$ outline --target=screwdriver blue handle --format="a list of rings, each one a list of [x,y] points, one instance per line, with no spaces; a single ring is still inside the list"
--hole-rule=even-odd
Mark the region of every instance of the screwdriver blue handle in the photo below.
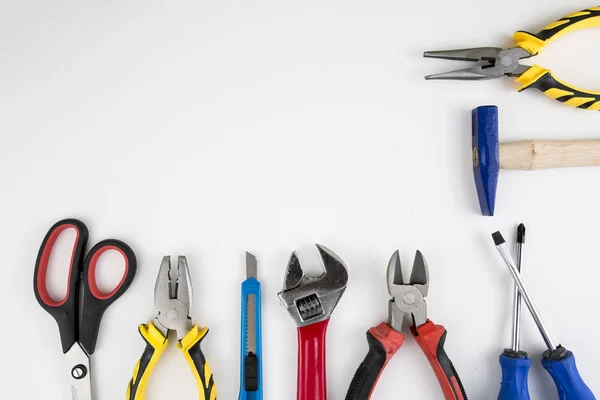
[[[592,392],[584,382],[579,373],[576,366],[575,358],[572,352],[567,351],[567,355],[559,360],[555,360],[545,357],[542,360],[543,367],[549,372],[555,383],[561,400],[595,400],[596,398]]]
[[[498,400],[530,400],[528,385],[528,373],[531,365],[531,361],[525,354],[520,357],[511,357],[501,353],[499,360],[502,370],[502,379],[500,391],[498,396]]]
[[[251,277],[242,282],[241,289],[241,311],[241,338],[240,387],[239,400],[263,400],[262,370],[262,345],[261,322],[261,283],[256,279]],[[256,354],[249,355],[246,344],[247,342],[247,331],[246,327],[247,313],[247,300],[249,296],[254,296],[256,307],[255,323],[256,331]]]

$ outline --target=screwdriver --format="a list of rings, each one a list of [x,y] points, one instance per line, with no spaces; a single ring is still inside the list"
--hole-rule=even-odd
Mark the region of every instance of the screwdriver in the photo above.
[[[499,360],[502,370],[502,380],[498,400],[530,400],[528,385],[528,373],[531,365],[531,361],[527,356],[526,352],[520,350],[520,333],[521,311],[521,296],[517,283],[514,284],[513,299],[512,332],[512,337],[511,348],[507,349],[500,355]],[[523,245],[525,241],[525,228],[524,224],[520,224],[517,229],[517,269],[522,273]]]
[[[574,355],[560,344],[556,346],[550,335],[546,326],[525,285],[514,261],[500,232],[494,232],[492,236],[497,249],[507,265],[518,288],[546,344],[548,350],[543,353],[542,360],[542,365],[549,373],[553,379],[557,388],[560,400],[596,400],[595,396],[587,386],[581,377],[577,369]]]
[[[262,374],[262,347],[261,324],[261,285],[257,278],[257,261],[254,255],[246,252],[246,280],[242,282],[241,289],[241,347],[240,370],[240,385],[239,400],[263,400]]]

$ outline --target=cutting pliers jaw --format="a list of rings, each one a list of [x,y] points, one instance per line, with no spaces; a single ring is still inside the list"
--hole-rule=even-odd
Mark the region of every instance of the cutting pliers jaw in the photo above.
[[[159,271],[155,286],[154,295],[154,304],[156,313],[155,322],[156,328],[167,338],[169,329],[177,332],[177,340],[181,341],[192,329],[192,321],[190,316],[190,312],[192,303],[192,288],[186,256],[179,256],[176,269],[171,267],[171,263],[170,256],[164,256]]]
[[[400,259],[398,250],[392,256],[389,262],[387,273],[388,290],[392,298],[389,303],[389,319],[388,324],[395,330],[400,332],[402,328],[402,324],[405,316],[410,315],[412,326],[417,328],[423,325],[427,322],[427,305],[424,298],[428,295],[429,281],[429,277],[427,264],[421,252],[417,251],[415,257],[409,283],[405,284],[403,279]]]
[[[518,77],[531,67],[519,64],[521,59],[528,58],[533,55],[520,47],[505,49],[493,47],[480,47],[454,50],[436,51],[428,51],[424,53],[424,58],[433,58],[460,61],[476,62],[476,64],[469,68],[425,76],[425,80],[482,80],[493,79],[505,76]]]

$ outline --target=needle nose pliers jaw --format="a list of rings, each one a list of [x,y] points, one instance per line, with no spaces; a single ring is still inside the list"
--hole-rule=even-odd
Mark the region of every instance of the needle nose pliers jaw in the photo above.
[[[476,64],[470,68],[426,76],[426,80],[484,80],[498,78],[503,76],[516,77],[520,85],[518,92],[530,88],[535,88],[541,91],[547,96],[573,107],[591,110],[600,111],[600,92],[589,91],[572,86],[556,78],[550,70],[537,65],[529,66],[520,64],[520,60],[536,56],[549,44],[556,39],[568,33],[578,30],[593,27],[600,27],[600,6],[576,12],[549,25],[537,34],[521,31],[514,33],[515,47],[505,49],[493,47],[486,47],[439,51],[429,51],[424,53],[424,57],[453,60],[475,62]]]
[[[193,324],[190,314],[192,303],[192,288],[186,256],[179,256],[177,268],[171,268],[170,257],[166,255],[162,260],[154,291],[154,303],[156,314],[155,321],[140,325],[139,332],[146,343],[146,347],[134,370],[133,377],[128,386],[126,400],[144,400],[148,382],[153,369],[168,345],[168,337],[169,331],[175,331],[177,338],[177,346],[183,354],[196,380],[201,400],[216,400],[216,388],[211,370],[200,347],[201,342],[208,332],[208,327],[201,328]]]

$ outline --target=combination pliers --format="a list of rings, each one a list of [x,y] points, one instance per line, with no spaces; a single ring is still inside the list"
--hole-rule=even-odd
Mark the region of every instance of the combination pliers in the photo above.
[[[484,80],[498,78],[503,76],[516,77],[520,85],[518,92],[530,88],[535,88],[541,91],[547,96],[573,107],[591,110],[600,111],[600,93],[577,88],[556,78],[550,70],[537,65],[531,66],[520,64],[520,60],[529,58],[538,55],[546,46],[556,39],[568,33],[586,28],[600,27],[600,6],[576,12],[549,25],[537,34],[519,31],[514,34],[515,46],[507,49],[492,47],[486,47],[439,51],[426,51],[423,57],[430,58],[477,62],[474,66],[470,68],[426,76],[427,80],[441,79],[456,80]]]
[[[404,320],[407,319],[411,322],[410,331],[413,337],[427,358],[438,380],[446,400],[467,400],[467,396],[460,379],[451,361],[445,352],[444,347],[447,331],[443,326],[435,324],[427,318],[427,304],[424,298],[428,295],[429,281],[429,276],[427,264],[421,252],[417,250],[409,283],[405,284],[403,279],[399,254],[396,250],[388,263],[387,278],[388,290],[392,298],[389,302],[388,311],[388,321],[368,330],[366,335],[369,346],[369,352],[358,368],[351,383],[346,396],[346,400],[365,400],[369,399],[384,368],[403,343],[405,336],[401,333]]]
[[[170,256],[165,256],[162,260],[154,291],[154,304],[156,315],[154,321],[139,326],[139,332],[146,343],[146,347],[134,370],[133,377],[128,386],[126,400],[143,400],[151,373],[168,344],[168,333],[173,330],[177,336],[177,346],[183,354],[197,382],[200,400],[216,400],[216,388],[211,370],[200,347],[201,342],[208,332],[208,327],[201,328],[193,324],[190,314],[192,303],[192,288],[186,256],[179,256],[177,268],[171,268]]]

